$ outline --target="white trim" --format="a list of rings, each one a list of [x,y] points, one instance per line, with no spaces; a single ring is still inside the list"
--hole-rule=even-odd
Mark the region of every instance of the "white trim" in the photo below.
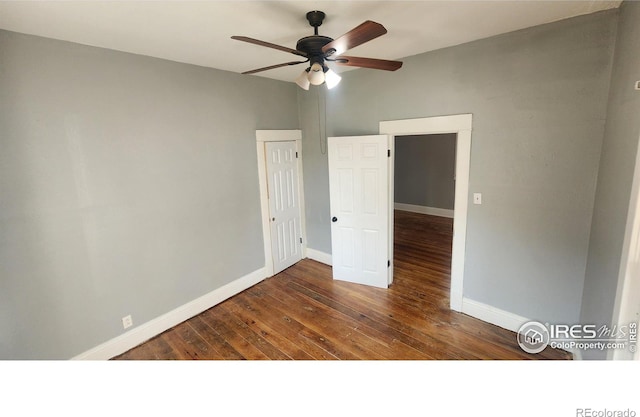
[[[263,141],[257,141],[256,144],[259,181],[260,202],[261,212],[261,217],[263,240],[263,247],[265,263],[265,271],[267,276],[273,276],[273,270],[274,272],[271,244],[271,235],[269,217],[268,194],[267,179],[266,170],[265,145]]]
[[[432,117],[412,119],[385,121],[380,122],[380,134],[403,135],[423,135],[426,130],[428,134],[449,133],[454,133],[463,130],[472,130],[472,114],[461,114],[455,115]]]
[[[464,273],[466,254],[466,241],[468,210],[469,180],[471,149],[471,130],[458,131],[457,140],[456,177],[454,212],[454,231],[452,248],[451,285],[451,307],[455,310],[457,306],[461,307],[463,292]]]
[[[631,322],[638,322],[638,312],[640,301],[640,294],[638,294],[640,287],[640,146],[638,146],[636,158],[630,198],[619,273],[617,291],[612,324],[623,326]],[[608,352],[607,358],[616,360],[623,359],[640,359],[638,351],[634,354],[625,349],[615,349]]]
[[[301,130],[256,130],[256,146],[259,181],[260,200],[265,268],[266,273],[269,277],[274,275],[274,271],[272,251],[267,179],[265,142],[280,142],[295,141],[298,155],[297,161],[298,167],[298,191],[300,212],[301,230],[303,240],[302,249],[302,253],[305,253],[307,239],[306,232],[306,228],[305,205],[302,158],[302,135]]]
[[[396,136],[415,134],[423,135],[427,134],[450,133],[457,133],[456,150],[456,176],[454,214],[454,230],[452,250],[450,308],[456,311],[462,311],[467,220],[468,212],[469,177],[471,150],[471,140],[472,118],[471,114],[456,115],[380,122],[379,127],[380,133]],[[390,172],[390,181],[393,181],[394,172]]]
[[[330,266],[332,265],[332,256],[333,255],[310,248],[306,248],[306,258],[308,258],[319,262]]]
[[[497,308],[465,297],[462,301],[462,312],[473,317],[517,333],[520,327],[525,323],[531,320],[513,313],[506,311]]]
[[[302,135],[301,130],[256,130],[256,140],[259,142],[287,141],[296,141],[302,139]]]
[[[298,190],[300,213],[301,229],[302,245],[302,249],[303,259],[306,252],[307,242],[306,215],[305,199],[304,188],[303,165],[303,160],[302,145],[301,138],[296,141],[296,149],[299,155],[297,162],[298,167]]]
[[[391,135],[388,135],[388,143],[389,155],[392,156],[388,158],[388,204],[389,208],[388,223],[388,286],[392,285],[394,278],[394,237],[395,222],[394,209],[395,181],[394,182],[395,162],[395,137]]]
[[[465,297],[462,301],[462,313],[500,327],[517,333],[520,328],[523,324],[533,320],[518,315]],[[582,352],[578,349],[570,349],[565,351],[572,354],[574,360],[582,360]]]
[[[135,328],[123,334],[72,358],[72,360],[108,360],[135,347],[157,335],[189,319],[256,284],[266,278],[265,269],[261,268],[204,295]]]
[[[437,216],[449,218],[454,218],[454,210],[425,206],[417,205],[402,203],[394,203],[394,209],[397,210],[410,212],[415,213]]]

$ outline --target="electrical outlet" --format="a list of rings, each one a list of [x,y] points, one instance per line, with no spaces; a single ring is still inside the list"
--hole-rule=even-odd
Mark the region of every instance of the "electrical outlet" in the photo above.
[[[476,204],[482,204],[482,194],[480,193],[474,193],[473,196],[473,203]]]
[[[635,90],[640,90],[640,81],[636,81],[635,86]]]
[[[132,326],[133,325],[132,316],[130,315],[128,315],[122,318],[122,324],[124,329],[126,329]]]

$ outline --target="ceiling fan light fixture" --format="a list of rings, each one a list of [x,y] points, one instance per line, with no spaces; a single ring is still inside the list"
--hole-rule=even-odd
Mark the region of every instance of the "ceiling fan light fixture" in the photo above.
[[[324,64],[326,60],[335,64],[390,71],[394,71],[402,67],[402,62],[360,57],[344,57],[340,55],[347,50],[352,49],[387,33],[386,28],[379,23],[368,20],[335,39],[319,34],[318,29],[326,16],[324,12],[315,10],[307,13],[306,18],[314,29],[314,34],[302,38],[297,41],[295,49],[244,36],[231,36],[232,39],[274,49],[293,54],[307,59],[302,61],[291,61],[243,72],[241,74],[252,74],[283,67],[307,63],[311,64],[294,82],[304,90],[309,90],[310,85],[319,85],[326,83],[328,89],[334,88],[342,78]]]
[[[327,89],[331,89],[335,87],[336,85],[340,83],[341,79],[341,77],[331,69],[328,69],[325,74],[325,80],[327,87]]]
[[[309,70],[308,77],[308,81],[313,85],[321,85],[325,80],[325,76],[322,65],[318,63],[314,63]]]
[[[301,88],[305,90],[309,90],[310,83],[308,78],[309,72],[308,74],[308,69],[306,69],[302,71],[302,72],[295,81],[297,85]]]

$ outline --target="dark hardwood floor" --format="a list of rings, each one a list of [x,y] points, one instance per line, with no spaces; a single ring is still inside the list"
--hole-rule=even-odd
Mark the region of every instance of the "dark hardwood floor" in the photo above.
[[[114,359],[133,360],[162,359],[213,359],[340,360],[523,359],[572,359],[569,353],[549,348],[537,355],[527,354],[518,347],[515,333],[450,310],[449,301],[452,219],[395,211],[395,280],[388,290],[332,280],[331,267],[307,259],[188,320]]]

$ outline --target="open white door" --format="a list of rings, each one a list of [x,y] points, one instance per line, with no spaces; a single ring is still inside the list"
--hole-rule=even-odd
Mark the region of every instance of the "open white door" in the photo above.
[[[273,259],[273,273],[275,274],[291,266],[302,259],[302,243],[300,199],[298,193],[298,165],[296,159],[296,142],[292,141],[284,142],[266,142],[266,163],[269,205],[269,211],[271,218],[271,240]]]
[[[330,188],[330,197],[333,279],[386,288],[389,282],[389,165],[388,150],[389,136],[384,135],[350,137],[328,137],[328,157]]]

